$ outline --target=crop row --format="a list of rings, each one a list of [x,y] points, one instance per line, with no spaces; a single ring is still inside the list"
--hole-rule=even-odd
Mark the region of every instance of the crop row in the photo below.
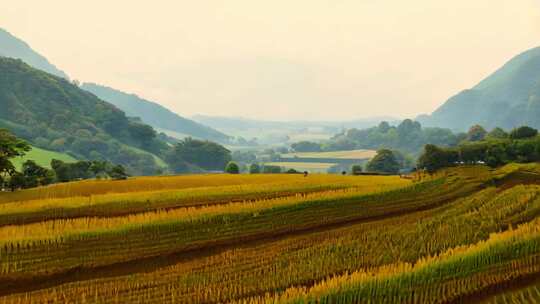
[[[437,206],[472,190],[459,183],[445,184],[445,180],[441,179],[408,187],[375,194],[359,194],[345,190],[310,194],[304,197],[285,198],[247,203],[237,203],[199,208],[185,208],[168,211],[146,213],[114,218],[88,218],[50,221],[20,226],[8,226],[0,228],[0,269],[4,274],[13,273],[58,272],[74,267],[104,265],[176,252],[279,235],[354,221],[400,214]]]
[[[485,240],[492,233],[503,230],[509,223],[526,221],[528,214],[540,211],[540,201],[537,197],[540,187],[530,186],[510,189],[500,193],[494,188],[487,189],[467,198],[461,199],[436,209],[388,219],[290,237],[279,241],[265,242],[244,248],[240,247],[164,267],[156,266],[156,271],[143,271],[135,275],[70,283],[30,294],[33,298],[53,300],[55,296],[64,295],[68,300],[84,294],[89,302],[130,302],[166,302],[174,300],[180,302],[224,302],[249,296],[275,292],[291,286],[305,285],[342,273],[350,273],[360,269],[372,269],[401,261],[413,263],[425,256],[436,255],[452,248]],[[15,295],[5,299],[16,300],[25,295]]]
[[[234,202],[253,201],[291,196],[301,196],[310,193],[351,188],[360,193],[366,193],[382,191],[407,185],[404,180],[383,178],[375,178],[368,183],[365,178],[360,178],[354,183],[327,183],[315,184],[302,182],[243,185],[193,188],[144,192],[105,194],[82,197],[73,197],[57,199],[25,201],[0,204],[0,226],[34,223],[49,220],[88,217],[115,217],[132,214],[175,208],[204,206]]]
[[[477,292],[481,292],[492,285],[499,284],[520,277],[540,272],[540,220],[535,220],[516,229],[491,235],[489,239],[473,245],[458,247],[447,251],[439,255],[418,260],[414,265],[409,263],[397,263],[370,270],[362,270],[328,279],[309,288],[290,288],[281,294],[240,300],[239,303],[360,303],[369,299],[369,303],[444,303],[459,300]]]
[[[58,184],[9,193],[0,193],[0,204],[9,202],[22,201],[52,199],[71,197],[92,196],[101,194],[124,193],[132,193],[165,190],[174,190],[192,188],[198,188],[219,187],[237,185],[251,185],[275,183],[280,183],[284,184],[288,183],[321,184],[329,184],[333,183],[344,184],[358,184],[359,180],[368,185],[369,179],[365,177],[361,179],[351,176],[323,175],[311,175],[305,179],[303,175],[291,174],[285,174],[237,175],[211,174],[209,175],[195,175],[175,176],[153,177],[139,177],[126,180],[117,181],[103,180],[91,180]],[[398,177],[386,177],[386,179],[400,182]]]

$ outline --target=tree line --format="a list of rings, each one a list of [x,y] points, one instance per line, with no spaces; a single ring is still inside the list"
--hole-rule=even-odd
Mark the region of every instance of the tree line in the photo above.
[[[456,147],[441,147],[429,144],[425,146],[423,151],[418,160],[418,168],[427,170],[429,172],[434,172],[442,168],[463,164],[485,164],[492,167],[498,167],[513,162],[523,163],[540,161],[540,138],[537,130],[527,126],[516,128],[509,133],[497,127],[489,133],[480,126],[476,125],[471,128],[468,133],[469,140],[461,143]]]
[[[53,183],[95,178],[110,178],[116,180],[128,178],[125,168],[121,165],[116,165],[106,161],[95,160],[93,161],[80,161],[72,163],[66,163],[62,161],[53,159],[51,162],[51,169],[41,166],[32,160],[28,160],[23,163],[20,171],[16,169],[11,160],[16,157],[22,157],[31,150],[31,146],[24,141],[18,138],[6,130],[0,128],[0,188],[5,189],[16,190],[48,185]]]

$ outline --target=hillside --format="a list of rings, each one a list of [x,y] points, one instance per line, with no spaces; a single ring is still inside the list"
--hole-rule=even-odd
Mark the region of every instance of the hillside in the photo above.
[[[81,88],[90,92],[102,99],[114,105],[125,112],[129,116],[141,118],[142,121],[156,128],[167,130],[193,137],[225,143],[229,142],[229,137],[223,133],[189,119],[184,118],[174,113],[168,109],[156,103],[141,98],[133,94],[126,93],[107,87],[92,83],[84,83]]]
[[[32,147],[32,150],[26,153],[24,157],[18,157],[11,160],[13,164],[19,171],[21,168],[23,163],[28,160],[33,160],[39,165],[46,168],[50,168],[51,161],[54,159],[63,161],[68,163],[78,161],[68,154],[42,149],[36,147]]]
[[[533,303],[539,299],[537,287],[540,274],[540,166],[536,164],[519,165],[513,164],[494,170],[481,166],[463,166],[449,169],[431,176],[413,175],[410,180],[396,176],[286,175],[202,175],[136,178],[123,181],[84,181],[0,194],[0,303],[40,302],[148,303],[474,303],[519,297],[522,303]]]
[[[121,110],[99,99],[94,95],[77,87],[64,79],[33,68],[20,60],[0,57],[0,127],[7,128],[20,137],[31,142],[35,146],[54,151],[68,153],[80,159],[104,159],[127,166],[133,174],[154,174],[158,168],[153,157],[149,152],[159,154],[168,146],[156,139],[155,131],[150,127],[129,119]],[[133,150],[130,145],[147,151],[143,154]]]
[[[52,64],[43,56],[35,51],[25,42],[12,35],[4,29],[0,28],[0,56],[20,59],[22,60],[31,66],[57,76],[68,79],[67,75]]]
[[[424,125],[446,127],[462,131],[468,129],[471,125],[480,124],[487,128],[501,127],[507,129],[525,125],[540,127],[540,47],[525,52],[515,57],[498,70],[471,89],[463,91],[450,99],[429,116],[422,116],[418,118]]]

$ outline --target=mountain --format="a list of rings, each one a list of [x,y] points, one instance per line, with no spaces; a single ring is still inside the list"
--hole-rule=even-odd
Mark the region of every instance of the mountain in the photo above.
[[[154,174],[159,168],[156,155],[169,148],[167,144],[157,139],[154,129],[128,117],[121,110],[62,78],[31,67],[19,59],[0,57],[0,128],[7,128],[20,137],[41,148],[69,154],[80,159],[103,159],[124,165],[134,174]]]
[[[126,93],[104,86],[92,83],[84,83],[81,88],[90,92],[102,99],[116,106],[123,111],[129,116],[139,117],[144,122],[156,128],[166,131],[170,131],[182,134],[179,136],[188,136],[225,143],[231,138],[223,133],[189,119],[184,118],[176,114],[164,107],[156,103],[141,98],[136,95]]]
[[[476,123],[488,128],[500,127],[509,129],[523,125],[527,125],[540,128],[540,47],[527,51],[515,57],[494,73],[472,88],[461,92],[450,99],[429,116],[422,115],[418,119],[423,125],[445,127],[463,131]]]
[[[159,104],[140,98],[135,95],[129,94],[110,88],[91,83],[87,83],[83,85],[83,89],[92,92],[100,98],[114,105],[123,111],[129,116],[133,116],[141,118],[144,122],[167,133],[176,135],[176,137],[192,137],[227,143],[230,137],[213,129],[177,115]],[[57,68],[44,57],[35,51],[25,42],[6,31],[0,28],[0,56],[20,59],[31,66],[35,68],[66,79],[70,79],[65,73]]]
[[[52,64],[43,56],[34,51],[28,44],[14,36],[5,30],[0,28],[0,56],[20,59],[22,60],[31,66],[57,76],[68,79],[67,75]]]

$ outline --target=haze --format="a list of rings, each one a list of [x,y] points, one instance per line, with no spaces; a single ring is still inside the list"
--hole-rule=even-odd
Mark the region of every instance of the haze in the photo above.
[[[421,0],[412,1],[392,0],[379,1],[291,0],[258,1],[250,0],[211,1],[149,1],[105,0],[83,1],[62,0],[46,1],[25,0],[13,1],[1,0],[0,26],[24,40],[73,78],[83,82],[95,82],[133,93],[162,104],[182,115],[203,114],[283,120],[350,119],[373,116],[411,117],[432,111],[452,95],[475,84],[515,55],[540,44],[540,2],[536,0],[467,0],[445,1]]]

